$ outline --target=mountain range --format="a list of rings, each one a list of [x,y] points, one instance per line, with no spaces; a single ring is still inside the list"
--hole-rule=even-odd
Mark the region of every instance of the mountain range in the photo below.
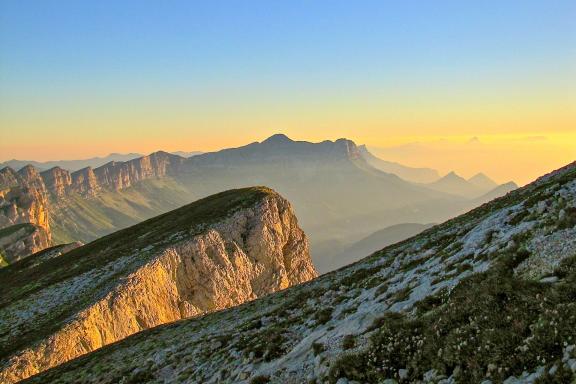
[[[0,279],[7,288],[0,298],[0,335],[3,339],[2,379],[8,383],[38,372],[27,382],[92,383],[354,383],[569,383],[576,379],[576,194],[576,162],[462,215],[378,251],[360,261],[316,278],[306,253],[305,241],[286,200],[266,188],[251,188],[221,193],[55,257],[37,254],[0,270]],[[214,286],[210,283],[189,283],[178,278],[228,276],[235,282],[243,267],[231,265],[235,254],[250,265],[265,263],[264,255],[272,254],[280,271],[267,266],[247,270],[266,273],[264,282],[281,282],[293,263],[286,252],[299,261],[300,281],[313,280],[255,299],[236,307],[159,326],[138,333],[67,362],[59,363],[89,351],[115,332],[129,328],[121,337],[154,324],[148,322],[158,308],[173,308],[179,319],[177,308],[195,308],[198,291]],[[221,246],[203,246],[210,239],[222,239]],[[220,283],[225,298],[235,297]],[[211,273],[195,273],[212,264]],[[57,339],[60,334],[81,336]],[[275,244],[266,253],[257,250]],[[177,267],[191,268],[181,275]]]
[[[96,168],[87,167],[73,172],[57,167],[40,172],[35,167],[28,165],[17,171],[7,167],[0,170],[0,222],[2,227],[29,222],[44,229],[51,244],[79,241],[84,243],[209,195],[225,190],[256,185],[267,185],[279,191],[293,203],[303,228],[310,236],[313,259],[319,270],[325,272],[335,268],[326,257],[384,227],[407,222],[423,223],[440,222],[485,202],[479,197],[472,198],[432,188],[430,184],[412,183],[396,175],[375,168],[365,159],[370,155],[367,150],[346,139],[316,143],[292,140],[284,135],[275,135],[261,142],[255,142],[242,147],[201,154],[186,158],[165,152],[159,152],[122,162],[112,161]],[[513,184],[498,188],[498,194],[503,194],[514,188]]]
[[[375,168],[387,173],[394,174],[408,181],[419,183],[431,183],[441,178],[436,170],[429,168],[418,168],[410,167],[397,163],[383,160],[372,154],[365,145],[360,145],[359,149],[362,156],[367,162]]]
[[[41,172],[55,167],[62,168],[68,171],[73,172],[87,167],[96,168],[101,166],[110,162],[124,162],[145,156],[140,153],[130,153],[124,154],[116,153],[112,153],[107,156],[76,160],[67,160],[45,161],[45,162],[30,160],[21,160],[13,159],[0,163],[0,168],[7,167],[17,170],[27,165],[31,165]],[[170,152],[170,153],[187,158],[201,153],[203,152],[197,151],[188,152],[182,151]]]
[[[499,189],[499,185],[481,172],[467,180],[453,172],[450,173],[431,183],[426,184],[426,186],[434,190],[465,197],[470,199],[479,198],[486,194]],[[504,188],[512,190],[518,187],[514,182],[508,182],[510,183],[503,184]]]

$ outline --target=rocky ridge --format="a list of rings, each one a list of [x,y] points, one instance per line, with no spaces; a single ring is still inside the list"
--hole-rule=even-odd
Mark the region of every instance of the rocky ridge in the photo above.
[[[507,383],[572,382],[576,376],[576,301],[576,167],[574,163],[489,203],[407,240],[384,249],[352,265],[303,284],[229,310],[156,328],[136,335],[32,378],[30,382],[40,383],[49,381],[95,383],[111,382],[218,383],[460,383],[503,382]]]
[[[218,194],[120,231],[56,257],[49,256],[48,250],[0,270],[0,281],[12,287],[0,295],[0,356],[0,382],[15,382],[148,328],[240,304],[316,277],[317,273],[310,260],[307,238],[299,227],[290,204],[275,192],[265,188],[247,188]]]

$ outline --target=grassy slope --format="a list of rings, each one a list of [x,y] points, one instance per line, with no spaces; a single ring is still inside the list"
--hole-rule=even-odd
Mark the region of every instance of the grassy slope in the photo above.
[[[56,205],[51,217],[51,226],[55,243],[77,241],[88,242],[122,228],[126,227],[176,208],[198,198],[171,178],[167,177],[162,179],[154,179],[142,181],[135,186],[118,192],[106,192],[94,198],[85,198],[78,195],[70,195],[64,204]]]
[[[205,225],[216,222],[238,210],[253,205],[256,201],[274,192],[262,186],[244,189],[227,191],[211,196],[104,237],[46,262],[37,263],[41,253],[31,256],[0,270],[0,279],[3,285],[11,288],[0,292],[0,312],[8,306],[13,306],[21,300],[45,288],[95,269],[121,258],[136,253],[142,258],[146,257],[146,247],[167,245],[172,241],[170,237],[180,231],[203,227]],[[58,329],[66,318],[85,305],[85,301],[90,299],[91,293],[76,298],[65,306],[61,306],[33,324],[27,324],[16,341],[0,344],[0,356],[7,356],[32,342],[52,333],[53,330]],[[108,282],[103,278],[97,286],[91,287],[92,292],[97,292],[100,286]]]
[[[0,229],[0,238],[11,235],[12,234],[18,231],[23,228],[26,228],[28,234],[34,232],[35,228],[33,224],[27,223],[21,223],[4,228]]]
[[[556,365],[555,377],[541,378],[542,382],[569,382],[575,378],[563,361],[576,357],[566,347],[575,344],[576,312],[576,247],[573,240],[576,233],[576,209],[572,205],[576,197],[576,168],[574,164],[557,173],[402,242],[389,247],[357,263],[307,283],[229,310],[148,330],[32,378],[30,382],[152,382],[156,381],[233,382],[252,377],[273,382],[303,382],[317,378],[334,383],[341,377],[376,383],[388,378],[410,381],[420,380],[425,376],[455,376],[459,382],[480,382],[487,376],[497,380],[542,368],[547,372]],[[524,263],[548,257],[538,244],[553,246],[558,242],[565,247],[553,255],[557,263],[539,271],[540,276],[529,277],[518,272]],[[554,279],[540,281],[546,275]]]

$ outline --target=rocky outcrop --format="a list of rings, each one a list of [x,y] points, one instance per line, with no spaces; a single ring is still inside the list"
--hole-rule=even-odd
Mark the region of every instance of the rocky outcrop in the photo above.
[[[19,185],[20,179],[16,171],[9,167],[5,167],[0,170],[0,190],[4,190]]]
[[[52,244],[49,220],[48,193],[42,178],[36,169],[31,166],[26,166],[17,172],[7,167],[0,171],[0,248],[7,262],[11,263],[47,247]]]
[[[34,225],[27,223],[22,224],[17,224],[0,230],[0,251],[4,256],[4,260],[11,264],[12,263],[50,246],[51,242],[50,236],[44,228],[39,226]]]
[[[124,162],[111,162],[94,170],[99,186],[106,187],[115,190],[126,189],[139,181],[156,177],[163,177],[169,174],[175,174],[184,160],[182,157],[165,152],[159,151],[150,155]]]
[[[60,198],[66,195],[69,190],[72,183],[70,172],[59,167],[54,167],[40,174],[43,180],[47,190],[56,198]]]
[[[3,169],[4,181],[8,187],[0,191],[0,228],[22,223],[30,223],[42,227],[49,236],[50,232],[48,206],[48,194],[44,183],[40,175],[34,167],[27,166],[16,172],[8,168]]]
[[[0,345],[8,346],[0,354],[7,357],[1,362],[0,382],[15,382],[140,331],[157,325],[230,307],[309,280],[318,275],[310,259],[307,240],[288,201],[272,191],[261,187],[230,191],[213,196],[72,251],[44,264],[58,261],[62,272],[52,266],[44,276],[41,271],[28,266],[35,258],[30,258],[25,265],[15,265],[19,270],[12,271],[14,292],[26,291],[26,273],[33,273],[45,285],[18,299],[7,297],[0,304]],[[21,334],[25,324],[32,324],[37,335]],[[80,273],[72,274],[66,267],[84,262]],[[9,346],[17,344],[18,348],[10,350]],[[51,331],[43,331],[49,323]],[[68,277],[62,281],[61,273]]]
[[[100,190],[100,186],[97,181],[94,171],[91,167],[87,167],[72,173],[71,176],[72,183],[71,184],[71,190],[77,193],[88,196],[93,196],[97,194]]]
[[[57,201],[61,198],[72,192],[87,196],[94,196],[103,190],[120,190],[131,186],[140,181],[156,177],[162,177],[175,174],[185,159],[182,157],[159,151],[146,156],[123,162],[113,161],[94,169],[87,167],[71,173],[59,167],[54,167],[40,173],[30,164],[16,172],[7,166],[0,171],[0,189],[4,189],[23,185],[47,192]]]
[[[49,240],[47,244],[51,246],[50,213],[54,205],[61,205],[66,207],[66,198],[71,194],[78,194],[84,197],[94,197],[103,191],[125,189],[143,180],[175,174],[183,162],[184,158],[164,152],[158,152],[125,162],[111,162],[95,169],[88,167],[72,173],[59,167],[54,167],[41,173],[31,165],[27,165],[16,172],[12,168],[6,167],[0,170],[0,229],[16,224],[29,223],[43,228],[43,239],[46,235]],[[45,244],[43,240],[37,244]]]

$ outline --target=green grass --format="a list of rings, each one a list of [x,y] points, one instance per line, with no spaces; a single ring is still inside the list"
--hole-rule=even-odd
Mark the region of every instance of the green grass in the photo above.
[[[168,177],[160,179],[151,179],[142,181],[132,187],[119,191],[104,191],[95,197],[89,198],[76,194],[68,195],[64,204],[53,204],[54,208],[51,217],[51,225],[54,241],[58,243],[77,241],[88,242],[117,230],[122,229],[181,206],[197,199],[196,195],[187,190],[173,179]]]
[[[26,229],[27,234],[30,234],[34,232],[35,228],[34,224],[28,223],[23,223],[14,225],[1,229],[0,230],[0,238],[4,237],[9,236],[22,229]]]

